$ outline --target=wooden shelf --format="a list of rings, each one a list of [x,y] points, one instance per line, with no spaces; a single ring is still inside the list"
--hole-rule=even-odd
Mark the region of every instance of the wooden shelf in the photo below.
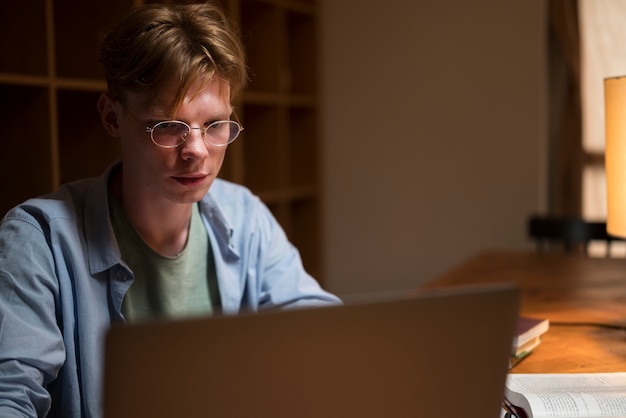
[[[100,93],[63,89],[57,93],[60,170],[60,184],[80,178],[97,176],[119,157],[120,149],[118,140],[109,136],[101,126],[99,114],[95,105]]]
[[[4,53],[0,55],[0,122],[5,129],[1,160],[0,215],[26,198],[52,191],[64,182],[99,174],[120,155],[119,143],[107,135],[101,125],[96,106],[98,95],[106,89],[103,71],[98,61],[100,35],[110,23],[127,13],[136,4],[157,2],[152,0],[114,0],[98,3],[71,3],[65,0],[45,0],[36,2],[4,2],[0,7],[3,16],[29,16],[28,28],[20,19],[7,19],[0,28],[0,36],[13,42],[6,42]],[[250,71],[250,84],[236,104],[236,113],[245,129],[240,138],[229,147],[221,176],[247,186],[266,202],[302,255],[306,268],[318,278],[321,271],[320,244],[319,182],[317,52],[317,4],[315,0],[220,0],[221,4],[240,25]]]
[[[305,107],[309,107],[313,108],[317,107],[317,100],[316,96],[310,95],[301,95],[277,92],[261,92],[247,91],[242,94],[242,102],[250,104],[269,105],[267,104],[275,105],[290,106]]]
[[[316,200],[319,193],[319,188],[316,186],[310,186],[306,187],[297,187],[260,193],[258,195],[265,203],[277,205],[277,204],[290,203],[293,201],[306,200]]]
[[[29,2],[25,1],[9,2],[4,1],[0,7],[0,13],[4,16],[0,31],[0,39],[2,39],[2,54],[0,54],[0,73],[12,73],[17,74],[46,76],[48,72],[47,35],[47,10],[45,1]]]
[[[2,181],[2,213],[6,212],[10,207],[30,197],[50,191],[55,185],[52,176],[52,149],[49,137],[50,126],[49,111],[49,94],[47,89],[28,85],[23,86],[15,85],[1,85],[0,90],[0,119],[3,129],[2,148],[0,170],[0,177]]]
[[[99,46],[101,34],[114,21],[127,14],[133,2],[129,0],[116,0],[97,2],[72,2],[52,0],[54,17],[52,28],[54,44],[54,62],[56,67],[54,71],[56,76],[66,78],[104,79],[104,70],[99,62]]]
[[[0,73],[0,85],[13,85],[22,86],[29,87],[27,86],[42,87],[48,87],[50,83],[50,78],[46,76],[11,73]]]

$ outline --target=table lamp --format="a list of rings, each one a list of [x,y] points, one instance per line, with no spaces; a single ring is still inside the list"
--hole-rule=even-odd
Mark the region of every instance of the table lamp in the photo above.
[[[607,196],[607,231],[611,236],[626,237],[626,76],[617,77],[605,78],[604,82],[605,104],[605,132],[606,136],[605,157]]]

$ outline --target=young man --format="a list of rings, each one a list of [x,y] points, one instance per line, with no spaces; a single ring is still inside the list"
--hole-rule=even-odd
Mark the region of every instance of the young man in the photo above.
[[[101,411],[102,355],[104,333],[111,323],[187,316],[340,303],[336,297],[322,290],[314,279],[304,271],[300,257],[266,207],[245,188],[217,179],[228,144],[235,140],[242,129],[235,117],[231,102],[244,85],[246,73],[243,50],[236,33],[219,8],[208,4],[184,6],[147,5],[128,16],[103,39],[101,58],[106,70],[108,91],[99,98],[98,107],[104,128],[121,142],[122,158],[98,178],[69,183],[50,195],[28,201],[11,210],[0,224],[0,416],[100,417]]]

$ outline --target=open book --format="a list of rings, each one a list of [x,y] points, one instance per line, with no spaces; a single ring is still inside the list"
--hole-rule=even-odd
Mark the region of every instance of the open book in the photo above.
[[[552,374],[508,374],[505,390],[505,402],[521,417],[535,418],[548,417],[626,417],[626,372],[610,373]]]

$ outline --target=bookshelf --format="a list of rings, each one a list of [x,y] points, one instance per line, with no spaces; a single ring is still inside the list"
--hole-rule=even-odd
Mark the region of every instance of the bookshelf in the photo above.
[[[29,16],[29,25],[24,26],[20,19],[7,19],[0,27],[0,37],[6,40],[0,63],[0,120],[4,130],[0,155],[0,215],[23,200],[55,189],[64,182],[100,174],[121,153],[116,140],[109,137],[101,126],[96,106],[98,95],[105,89],[104,74],[98,62],[98,46],[100,33],[109,23],[126,14],[131,7],[145,3],[141,0],[115,0],[104,2],[72,2],[68,0],[46,0],[35,2],[3,2],[0,9],[4,16]],[[318,146],[317,55],[317,6],[315,0],[220,0],[229,15],[240,24],[250,70],[250,84],[235,104],[237,114],[245,129],[239,139],[229,146],[221,177],[248,186],[268,205],[302,255],[306,269],[320,280],[321,270]]]

